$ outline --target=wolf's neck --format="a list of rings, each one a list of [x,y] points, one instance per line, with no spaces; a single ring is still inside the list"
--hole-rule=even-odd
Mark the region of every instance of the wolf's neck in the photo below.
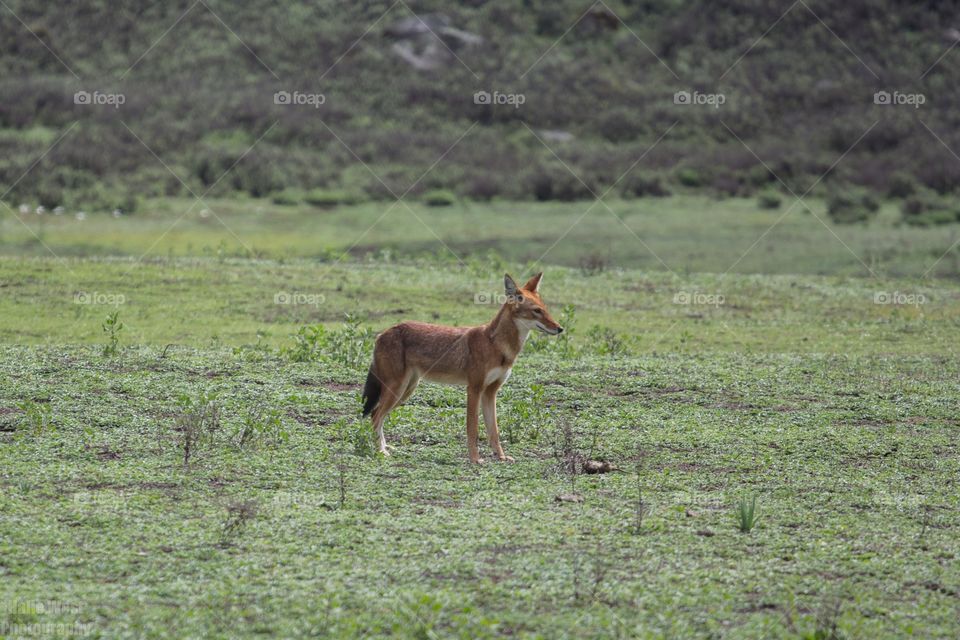
[[[519,326],[505,304],[489,324],[489,334],[492,340],[501,350],[507,358],[511,360],[515,359],[521,350],[528,336],[530,328],[525,326]]]

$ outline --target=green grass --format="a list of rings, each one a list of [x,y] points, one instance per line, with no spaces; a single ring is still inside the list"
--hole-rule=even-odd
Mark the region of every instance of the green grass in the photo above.
[[[337,326],[349,312],[377,331],[404,319],[417,318],[453,324],[478,324],[490,320],[497,308],[488,301],[500,291],[503,270],[526,275],[524,265],[479,260],[462,267],[453,262],[409,264],[391,262],[331,263],[199,259],[168,259],[139,263],[128,260],[69,260],[0,258],[0,280],[5,284],[0,302],[0,340],[33,344],[104,343],[103,321],[116,309],[124,326],[120,344],[177,344],[194,347],[236,346],[260,343],[275,347],[287,344],[300,325],[320,323]],[[763,276],[696,274],[684,277],[659,272],[611,271],[589,277],[574,269],[547,266],[543,293],[555,313],[572,304],[579,329],[573,340],[582,343],[592,338],[600,343],[620,340],[633,354],[672,349],[692,354],[705,348],[717,351],[874,354],[941,354],[955,350],[960,303],[960,289],[949,281],[856,279],[840,277]],[[876,304],[876,295],[894,292],[924,300],[922,304]]]
[[[388,254],[395,257],[430,256],[467,261],[495,251],[514,262],[533,261],[587,268],[635,268],[684,274],[702,272],[817,274],[891,277],[960,276],[960,251],[955,245],[960,225],[924,228],[898,226],[899,204],[889,201],[869,226],[832,225],[822,201],[811,199],[807,208],[787,197],[781,210],[762,210],[754,199],[713,200],[703,197],[679,196],[612,202],[459,204],[448,207],[431,207],[417,203],[372,203],[323,209],[305,205],[278,205],[269,200],[212,200],[208,204],[172,199],[146,201],[135,214],[117,219],[107,214],[90,214],[81,222],[72,215],[5,215],[0,221],[0,249],[5,254],[41,256],[123,256],[154,259],[181,256],[335,259],[347,251],[355,257]]]
[[[547,302],[568,327],[563,339],[532,337],[501,394],[499,409],[504,446],[516,463],[472,466],[466,462],[463,391],[425,383],[385,427],[393,457],[374,456],[369,424],[358,416],[372,333],[405,318],[459,324],[485,322],[496,310],[482,298],[499,292],[504,269],[525,277],[530,265],[475,253],[461,265],[455,259],[375,256],[342,262],[233,256],[122,258],[147,237],[148,216],[129,220],[113,258],[5,257],[0,266],[0,635],[89,635],[93,637],[577,637],[883,638],[956,636],[960,584],[958,494],[960,284],[944,279],[691,273],[547,266],[542,289]],[[571,460],[608,460],[616,470],[600,475],[570,475]],[[745,496],[756,499],[759,524],[743,534],[737,515]],[[895,292],[920,303],[878,304],[876,295]],[[306,324],[315,338],[297,352],[295,333]],[[88,239],[64,234],[58,248],[84,247]],[[282,245],[261,227],[264,246]]]

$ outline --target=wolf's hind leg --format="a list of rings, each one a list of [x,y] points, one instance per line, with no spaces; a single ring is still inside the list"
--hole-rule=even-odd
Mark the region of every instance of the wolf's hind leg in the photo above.
[[[384,384],[384,388],[380,401],[373,415],[373,424],[378,442],[378,450],[385,455],[389,455],[383,429],[383,424],[391,412],[400,402],[401,393],[406,388],[402,380],[398,382],[392,382]]]

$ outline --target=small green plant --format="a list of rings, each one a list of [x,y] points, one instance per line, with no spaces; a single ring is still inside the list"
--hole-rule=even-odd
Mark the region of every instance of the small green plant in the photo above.
[[[736,514],[738,527],[741,532],[748,533],[755,527],[758,521],[757,506],[757,500],[756,496],[752,496],[749,500],[745,496],[740,500]]]
[[[269,409],[257,406],[251,409],[244,417],[242,423],[236,428],[233,438],[234,443],[238,448],[255,447],[265,442],[275,445],[281,445],[289,439],[289,433],[284,424],[281,411],[274,409]]]
[[[243,531],[247,526],[249,522],[255,518],[259,510],[256,501],[252,500],[238,501],[232,502],[226,505],[226,515],[222,525],[219,540],[220,546],[226,546],[232,543]]]
[[[427,594],[411,596],[409,604],[398,609],[399,619],[393,626],[392,630],[394,634],[417,638],[429,639],[440,637],[437,631],[441,624],[445,609],[445,604],[434,596]]]
[[[455,205],[457,201],[457,196],[452,192],[445,190],[432,190],[427,192],[423,196],[423,201],[427,206],[434,207],[443,207]]]
[[[821,609],[817,612],[816,621],[816,628],[811,636],[811,640],[844,640],[846,637],[840,629],[840,620],[842,613],[842,602],[838,599],[831,603],[825,603]]]
[[[107,336],[107,342],[102,348],[101,352],[104,357],[111,357],[117,355],[119,351],[119,333],[123,330],[124,326],[123,322],[119,320],[119,310],[109,313],[102,325],[102,330]]]
[[[25,431],[34,436],[38,436],[54,430],[52,411],[50,404],[28,400],[17,404],[18,408],[23,412],[23,416],[21,424]]]
[[[341,442],[341,452],[348,451],[358,457],[372,458],[375,454],[373,435],[367,422],[360,420],[352,420],[340,419],[333,426],[333,431]]]
[[[504,424],[504,435],[507,441],[512,444],[516,443],[520,436],[524,436],[532,442],[538,441],[546,419],[546,414],[544,398],[546,393],[543,384],[531,384],[529,388],[529,395],[517,397],[510,406],[510,419]],[[521,425],[524,429],[523,434],[515,425]]]
[[[576,435],[572,423],[568,420],[563,420],[555,436],[554,447],[555,469],[560,475],[564,476],[569,480],[571,494],[575,489],[575,483],[584,457],[576,445]]]
[[[323,325],[318,324],[300,327],[294,337],[294,345],[280,348],[280,355],[292,362],[312,362],[318,360],[329,343],[329,334]]]
[[[364,326],[359,317],[347,313],[343,325],[332,331],[328,331],[322,324],[302,326],[294,336],[294,344],[280,348],[280,355],[293,362],[314,362],[326,357],[349,366],[359,366],[366,363],[370,356],[376,334],[375,330]]]
[[[595,325],[588,332],[587,337],[592,348],[598,355],[605,356],[616,356],[625,355],[628,351],[627,345],[621,337],[612,329]]]
[[[328,348],[330,356],[336,361],[349,366],[359,366],[367,363],[373,348],[373,343],[377,333],[369,327],[364,327],[360,318],[348,313],[343,324],[335,331],[331,333]]]
[[[181,452],[184,466],[187,467],[200,450],[210,445],[215,439],[221,428],[221,407],[217,401],[215,393],[202,392],[196,399],[186,395],[181,395],[177,402],[180,412],[176,419],[174,428],[177,433],[178,448]]]
[[[262,330],[256,330],[257,342],[254,344],[245,344],[234,347],[232,351],[234,356],[248,362],[261,362],[271,355],[272,349],[262,341],[268,334]]]
[[[808,616],[798,617],[798,610],[795,595],[791,593],[788,602],[785,607],[786,611],[784,618],[788,630],[797,637],[803,640],[845,640],[846,636],[840,628],[840,624],[843,608],[843,600],[838,597],[827,597],[817,609],[812,624],[807,624]]]

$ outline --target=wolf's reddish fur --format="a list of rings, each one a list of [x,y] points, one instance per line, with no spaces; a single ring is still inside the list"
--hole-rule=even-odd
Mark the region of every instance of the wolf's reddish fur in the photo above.
[[[501,385],[505,382],[530,330],[535,329],[555,336],[564,330],[550,315],[539,294],[542,273],[537,273],[522,287],[518,287],[509,275],[505,276],[506,301],[492,320],[485,325],[470,327],[454,327],[414,322],[406,322],[391,327],[378,336],[370,369],[364,390],[364,416],[371,414],[381,452],[388,454],[383,431],[383,422],[392,410],[406,401],[414,391],[421,379],[467,386],[467,416],[466,423],[468,452],[471,462],[481,462],[478,447],[478,413],[482,408],[489,444],[499,460],[511,460],[504,452],[500,442],[496,414],[496,395]]]

